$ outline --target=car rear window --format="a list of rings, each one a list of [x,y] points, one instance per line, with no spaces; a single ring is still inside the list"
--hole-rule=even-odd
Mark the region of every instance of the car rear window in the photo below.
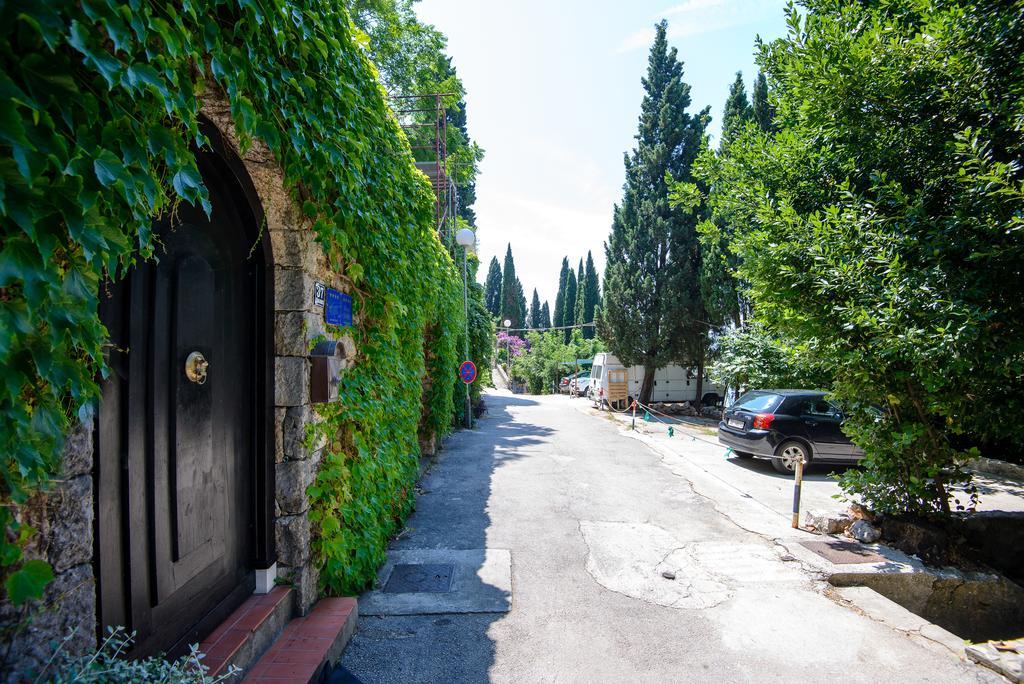
[[[760,392],[748,392],[741,397],[733,406],[734,409],[743,409],[749,411],[772,411],[780,402],[782,397],[776,394]]]

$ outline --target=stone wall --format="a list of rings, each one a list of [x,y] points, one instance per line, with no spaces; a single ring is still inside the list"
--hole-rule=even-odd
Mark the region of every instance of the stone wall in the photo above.
[[[278,578],[294,585],[299,612],[305,614],[318,597],[318,578],[311,556],[308,488],[318,469],[324,443],[307,440],[308,427],[319,419],[310,402],[310,349],[313,338],[326,334],[323,310],[313,306],[314,282],[347,292],[347,283],[329,268],[322,249],[315,241],[311,225],[285,191],[282,171],[266,147],[256,142],[245,154],[241,154],[225,96],[209,90],[201,103],[202,114],[212,121],[242,161],[254,185],[265,216],[274,262],[268,269],[274,280],[274,417],[275,505],[274,516]],[[24,556],[47,560],[55,571],[55,580],[48,586],[44,600],[21,610],[0,602],[0,680],[21,681],[21,674],[47,661],[58,641],[72,633],[63,650],[76,655],[96,647],[96,589],[93,571],[94,540],[93,429],[91,423],[77,427],[67,438],[62,475],[48,493],[38,495],[18,511],[19,519],[38,530]],[[347,355],[343,368],[353,363],[357,355],[351,338],[343,341]]]
[[[96,623],[96,595],[93,571],[93,489],[91,472],[93,460],[93,432],[91,422],[77,427],[68,435],[60,478],[53,483],[51,489],[34,497],[15,514],[20,522],[31,526],[37,531],[24,551],[25,559],[45,559],[52,567],[56,578],[48,585],[42,602],[30,602],[18,610],[6,601],[0,603],[0,669],[7,681],[21,681],[21,673],[46,664],[59,640],[68,637],[63,649],[70,653],[83,653],[95,647]]]
[[[300,611],[304,614],[316,599],[318,578],[311,556],[308,486],[312,484],[319,466],[324,442],[308,444],[307,427],[319,419],[310,403],[310,366],[309,353],[313,339],[326,334],[324,311],[313,306],[314,283],[318,281],[338,290],[348,291],[347,281],[330,269],[322,248],[315,241],[311,223],[291,199],[284,185],[281,169],[265,145],[257,141],[242,155],[235,135],[228,102],[221,94],[210,92],[203,101],[202,113],[215,124],[241,159],[253,183],[263,209],[273,252],[274,302],[275,435],[276,504],[274,510],[278,578],[294,584]],[[345,339],[346,365],[355,361],[355,349],[350,339]]]

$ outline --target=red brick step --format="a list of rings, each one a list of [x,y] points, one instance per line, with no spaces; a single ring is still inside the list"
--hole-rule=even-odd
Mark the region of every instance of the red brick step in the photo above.
[[[306,684],[317,681],[326,663],[338,663],[345,647],[355,630],[358,612],[356,598],[325,598],[318,602],[306,617],[292,620],[270,648],[247,674],[244,681],[262,684]]]
[[[253,663],[270,645],[287,624],[293,613],[293,590],[280,585],[267,594],[251,596],[205,639],[200,643],[199,650],[205,654],[202,663],[209,669],[208,676],[215,676],[227,671],[230,665],[235,665],[244,669]]]

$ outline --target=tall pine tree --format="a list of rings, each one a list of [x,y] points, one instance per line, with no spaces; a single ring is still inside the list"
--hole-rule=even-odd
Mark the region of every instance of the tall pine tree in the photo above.
[[[584,267],[582,258],[580,260],[577,272],[577,293],[574,311],[574,317],[577,325],[587,322],[585,318],[586,285]]]
[[[541,305],[536,287],[533,291],[528,318],[528,327],[535,329],[542,327],[542,320]]]
[[[752,101],[752,114],[762,131],[771,132],[774,130],[774,125],[775,111],[769,100],[768,93],[768,88],[766,78],[762,72],[758,72],[753,91]]]
[[[565,287],[564,308],[562,323],[563,326],[571,326],[575,325],[575,303],[577,291],[577,285],[575,272],[568,267]],[[571,338],[572,329],[567,327],[564,333],[564,339],[568,343]]]
[[[600,299],[599,283],[591,252],[588,251],[583,279],[584,286],[577,286],[585,289],[585,293],[582,319],[580,322],[586,323],[595,321],[595,311]],[[594,326],[590,326],[583,329],[583,335],[585,339],[593,339],[596,333]]]
[[[723,147],[732,141],[739,132],[754,115],[753,109],[748,100],[741,72],[737,72],[734,82],[730,85],[729,94],[724,107],[722,123],[722,136],[721,143]]]
[[[545,300],[542,307],[541,312],[541,317],[540,319],[542,328],[550,328],[552,325],[551,316],[548,302],[549,301]]]
[[[558,287],[552,323],[554,327],[559,327],[563,325],[565,317],[565,308],[566,294],[565,290],[567,283],[569,268],[567,257],[563,257],[563,261],[561,267],[559,276]]]
[[[516,279],[516,288],[518,309],[517,307],[518,320],[522,329],[528,326],[528,309],[527,302],[521,282],[517,277]]]
[[[656,369],[675,362],[703,364],[704,343],[703,312],[699,286],[700,254],[696,228],[699,217],[683,209],[670,206],[666,178],[693,183],[692,164],[702,146],[709,117],[707,109],[695,116],[686,112],[691,103],[690,87],[682,81],[683,68],[675,49],[667,47],[667,22],[663,21],[656,26],[656,37],[649,56],[636,148],[625,156],[626,180],[621,204],[615,206],[612,231],[605,245],[607,260],[600,322],[602,337],[625,365],[643,365],[645,373],[639,399],[645,403],[649,401]]]
[[[496,257],[492,257],[487,276],[485,286],[485,304],[488,311],[494,316],[499,316],[501,312],[501,299],[502,277],[501,267]]]
[[[525,309],[525,305],[521,306],[521,300],[525,301],[522,291],[522,287],[516,275],[514,262],[510,242],[506,252],[502,274],[501,304],[499,318],[511,321],[511,328],[521,328],[526,314],[521,309]]]

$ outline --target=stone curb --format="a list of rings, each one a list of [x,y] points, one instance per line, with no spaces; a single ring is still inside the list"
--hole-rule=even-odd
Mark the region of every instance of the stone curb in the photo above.
[[[1024,483],[1024,466],[1014,464],[996,459],[982,458],[977,458],[966,462],[963,466],[976,472],[1004,477],[1019,482]]]

